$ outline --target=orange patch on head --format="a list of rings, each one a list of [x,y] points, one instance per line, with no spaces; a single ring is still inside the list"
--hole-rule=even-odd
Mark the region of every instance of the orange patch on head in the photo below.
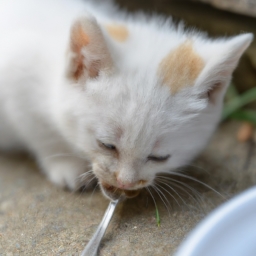
[[[204,66],[204,62],[202,58],[195,52],[193,48],[192,41],[187,40],[182,44],[175,49],[170,52],[161,62],[159,66],[159,73],[163,79],[163,82],[170,87],[172,93],[174,94],[185,87],[192,86],[198,76],[202,70]]]
[[[119,42],[123,42],[127,40],[129,33],[128,29],[123,25],[117,25],[113,24],[111,25],[107,25],[105,26],[107,31],[112,38]]]

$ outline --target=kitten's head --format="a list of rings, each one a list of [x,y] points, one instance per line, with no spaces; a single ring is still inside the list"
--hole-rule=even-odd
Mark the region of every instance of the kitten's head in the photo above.
[[[115,197],[117,191],[124,191],[128,197],[134,194],[130,192],[152,184],[157,174],[171,171],[186,164],[202,150],[212,133],[219,119],[222,107],[223,98],[228,84],[240,57],[252,40],[252,34],[245,34],[232,38],[212,41],[200,38],[196,41],[196,36],[187,37],[174,47],[168,50],[164,57],[152,56],[156,63],[142,67],[138,70],[124,70],[117,66],[113,57],[114,45],[110,54],[110,46],[96,22],[93,18],[85,18],[77,21],[71,29],[71,33],[69,62],[66,81],[62,95],[60,99],[65,101],[59,103],[61,111],[60,122],[63,132],[73,145],[84,153],[91,160],[93,172],[96,176],[105,195],[111,198]]]

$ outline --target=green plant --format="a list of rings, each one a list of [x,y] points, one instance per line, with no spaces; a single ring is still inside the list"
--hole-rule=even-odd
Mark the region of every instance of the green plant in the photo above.
[[[157,226],[159,227],[161,223],[159,212],[157,207],[155,204],[156,212],[156,218]]]
[[[256,87],[248,90],[242,94],[239,94],[233,84],[231,84],[227,92],[226,97],[226,102],[223,111],[222,116],[222,120],[228,119],[228,118],[240,120],[245,122],[249,122],[256,125],[256,110],[244,108],[247,105],[255,101],[256,103]]]

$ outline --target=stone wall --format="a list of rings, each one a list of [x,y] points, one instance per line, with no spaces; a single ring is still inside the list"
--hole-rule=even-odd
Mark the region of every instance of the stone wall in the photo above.
[[[211,5],[217,8],[241,14],[248,15],[254,17],[256,17],[256,1],[254,0],[192,0],[195,1],[200,1]]]

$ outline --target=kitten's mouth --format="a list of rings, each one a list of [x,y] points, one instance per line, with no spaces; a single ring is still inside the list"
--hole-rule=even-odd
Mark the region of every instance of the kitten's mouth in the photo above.
[[[108,197],[113,200],[120,198],[122,196],[126,197],[127,198],[133,198],[139,195],[140,191],[140,189],[138,190],[124,190],[108,184],[103,182],[101,182],[101,187],[102,189],[104,194]]]

